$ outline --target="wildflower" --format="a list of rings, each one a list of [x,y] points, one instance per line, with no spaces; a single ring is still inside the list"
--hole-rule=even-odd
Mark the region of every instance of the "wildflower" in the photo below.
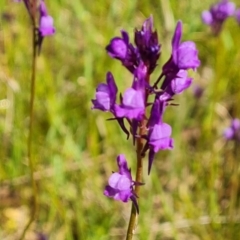
[[[155,68],[156,67],[156,63],[160,55],[160,45],[158,41],[158,36],[156,31],[153,31],[153,19],[151,15],[143,24],[141,30],[135,30],[135,33],[134,40],[139,52],[141,59],[148,68],[149,69],[148,73],[151,74]]]
[[[106,76],[106,80],[107,84],[103,83],[99,84],[96,90],[96,99],[92,100],[93,106],[92,108],[94,109],[98,109],[104,111],[113,111],[115,102],[116,102],[116,96],[118,90],[113,76],[109,71]]]
[[[137,183],[132,180],[131,171],[128,167],[127,162],[124,155],[120,154],[117,158],[117,162],[119,170],[111,175],[108,181],[108,185],[106,187],[104,191],[104,195],[108,197],[110,197],[123,202],[127,202],[130,200],[132,200],[138,212],[138,205],[136,200],[136,196],[133,190],[133,186],[137,184]]]
[[[179,94],[181,93],[190,86],[192,82],[192,78],[189,78],[187,74],[187,71],[183,70],[180,70],[176,75],[174,74],[175,75],[168,74],[165,79],[163,83],[162,88],[166,91],[162,94],[160,94],[160,99],[165,101],[171,99],[175,94]]]
[[[129,42],[129,37],[127,32],[121,31],[122,37],[117,37],[113,38],[107,46],[106,49],[109,55],[113,58],[120,60],[125,67],[132,73],[137,69],[141,62],[143,62],[147,68],[149,74],[151,74],[156,67],[156,63],[160,55],[160,44],[158,43],[158,39],[157,32],[153,30],[153,17],[149,17],[143,24],[141,30],[135,30],[135,37],[134,35],[135,46]]]
[[[129,43],[129,37],[127,32],[123,31],[122,32],[122,38],[118,37],[113,38],[110,42],[110,43],[106,48],[107,51],[109,55],[113,58],[119,59],[119,60],[123,61],[126,59],[128,51]]]
[[[52,17],[48,15],[46,6],[44,0],[41,0],[39,7],[40,18],[39,19],[39,32],[41,35],[41,37],[50,36],[48,35],[53,35],[55,33],[55,29],[53,25],[53,19]]]
[[[226,140],[233,140],[240,141],[240,119],[236,118],[232,120],[231,125],[230,127],[229,127],[224,130],[223,135],[224,136]]]
[[[43,40],[45,36],[49,36],[54,34],[55,32],[55,28],[53,24],[53,18],[49,15],[48,15],[46,6],[44,0],[40,0],[40,2],[37,9],[38,12],[32,12],[36,9],[32,7],[32,2],[29,0],[23,0],[24,3],[32,22],[32,25],[35,31],[36,27],[37,29],[37,36],[36,45],[38,49],[38,53],[40,54],[40,52]],[[39,23],[38,29],[36,25],[36,16],[40,17],[39,18],[38,25]],[[16,2],[21,2],[21,0],[13,0]]]
[[[148,169],[148,173],[150,173],[151,168],[154,157],[158,151],[173,148],[173,140],[171,137],[172,127],[163,121],[163,115],[166,107],[170,104],[167,103],[172,100],[174,95],[181,93],[190,86],[192,82],[192,78],[188,77],[187,70],[191,69],[195,70],[200,64],[198,57],[198,52],[195,43],[191,41],[181,42],[182,34],[182,22],[178,20],[172,41],[172,53],[169,59],[162,69],[162,73],[155,83],[150,83],[150,77],[157,65],[157,61],[160,55],[161,46],[158,41],[157,32],[153,30],[153,16],[145,20],[140,30],[135,30],[134,37],[134,45],[130,42],[128,32],[121,30],[121,37],[114,37],[106,47],[107,52],[111,57],[120,61],[133,75],[133,81],[131,87],[128,87],[122,95],[120,93],[120,103],[116,103],[117,88],[112,76],[107,74],[107,84],[101,84],[97,87],[96,94],[96,99],[92,100],[93,105],[93,109],[98,109],[104,111],[109,111],[115,116],[109,120],[117,120],[120,126],[127,136],[132,135],[134,145],[137,138],[142,138],[146,140],[146,144],[141,151],[143,157],[148,150],[148,158],[149,162]],[[155,99],[154,103],[148,102],[149,95],[155,95]],[[148,117],[147,107],[152,105],[150,116]],[[116,173],[111,177],[115,180],[121,177]],[[157,86],[159,82],[164,76],[164,80],[160,88]],[[129,125],[129,132],[126,127],[124,121]]]
[[[168,62],[167,62],[163,67],[164,74],[173,73],[177,74],[176,73],[180,70],[185,70],[192,69],[194,70],[199,67],[200,63],[199,59],[198,58],[198,51],[197,51],[195,43],[191,41],[181,42],[182,32],[182,22],[178,21],[173,38],[172,39],[172,55]]]
[[[146,68],[144,64],[141,64],[135,71],[133,85],[132,83],[132,87],[127,89],[124,94],[122,99],[122,103],[119,105],[115,105],[115,111],[116,117],[124,117],[130,119],[142,120],[145,112],[145,90],[146,84],[145,80],[146,76]]]
[[[106,49],[109,55],[113,58],[120,60],[125,67],[131,72],[133,73],[138,65],[139,59],[139,54],[137,49],[130,43],[129,42],[129,38],[128,33],[122,30],[122,32],[121,30],[122,38],[118,37],[113,38],[107,46]]]
[[[149,129],[147,143],[145,147],[145,151],[148,147],[149,149],[149,156],[148,161],[149,159],[148,170],[148,174],[150,173],[153,160],[155,155],[159,150],[172,149],[173,147],[173,139],[171,138],[171,134],[172,130],[170,125],[164,123],[162,119],[166,104],[164,101],[160,101],[159,99],[156,99],[152,107],[151,112],[150,118],[148,124]]]
[[[225,22],[227,18],[233,15],[235,10],[235,5],[234,3],[227,0],[221,0],[221,1],[211,6],[210,11],[206,10],[202,12],[202,20],[206,25],[210,25],[213,33],[214,35],[218,35],[220,32],[222,28],[223,23]]]
[[[193,94],[196,99],[200,99],[202,96],[204,92],[204,90],[201,86],[197,85],[194,85],[193,88]]]

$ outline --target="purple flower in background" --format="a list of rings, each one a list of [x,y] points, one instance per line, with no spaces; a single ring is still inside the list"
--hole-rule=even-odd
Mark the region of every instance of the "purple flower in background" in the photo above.
[[[240,141],[240,119],[239,119],[236,118],[232,120],[231,125],[231,126],[225,129],[223,133],[223,137],[224,136],[226,140],[233,140]]]
[[[110,177],[108,181],[108,185],[105,187],[104,194],[105,196],[110,197],[123,202],[127,202],[131,199],[135,205],[135,206],[138,212],[139,211],[136,199],[137,196],[135,194],[133,190],[133,187],[136,183],[132,180],[131,171],[128,167],[127,162],[124,155],[120,154],[117,158],[117,162],[119,170],[118,172],[114,172]]]
[[[146,76],[147,70],[146,66],[142,63],[135,71],[134,76],[134,80],[131,88],[128,88],[125,92],[122,99],[122,103],[119,105],[115,104],[115,113],[116,117],[121,118],[125,117],[125,118],[138,120],[139,121],[143,119],[145,111],[145,100],[146,80]]]
[[[200,99],[202,96],[204,92],[204,90],[201,86],[197,85],[194,85],[193,88],[193,94],[196,99]]]
[[[95,97],[97,98],[92,100],[93,106],[92,108],[94,109],[98,109],[104,111],[113,111],[113,108],[116,101],[116,96],[118,90],[113,76],[109,71],[106,76],[106,84],[104,83],[99,84],[96,90],[96,92]]]
[[[201,17],[202,15],[202,21],[207,25],[211,25],[213,22],[213,17],[210,11],[205,10],[204,12],[203,10]]]
[[[235,9],[235,5],[234,3],[227,0],[223,0],[211,6],[210,11],[206,10],[202,12],[202,20],[206,25],[210,25],[212,30],[213,34],[218,35],[222,28],[222,26],[226,19],[231,16],[234,15]]]
[[[38,53],[40,54],[41,47],[44,37],[47,36],[53,35],[55,33],[55,29],[53,25],[53,18],[49,15],[48,15],[46,6],[44,0],[40,0],[39,3],[37,10],[39,12],[32,12],[37,8],[32,7],[32,2],[28,0],[23,0],[24,3],[32,22],[32,26],[33,26],[35,30],[36,26],[37,28],[35,19],[36,20],[35,16],[39,16],[38,36],[38,38],[36,42],[36,46],[38,47]],[[34,1],[34,4],[37,4],[38,1]],[[16,0],[15,1],[19,2],[22,0]]]
[[[148,174],[150,173],[153,160],[155,155],[159,150],[172,149],[173,147],[173,140],[171,137],[172,130],[170,125],[167,124],[162,121],[163,114],[165,109],[166,103],[157,99],[156,99],[152,107],[150,118],[148,124],[149,129],[148,136],[148,141],[146,146],[148,146],[149,150],[149,157]]]
[[[39,32],[41,36],[41,37],[50,36],[48,35],[53,35],[55,33],[55,29],[53,25],[53,19],[52,17],[48,15],[46,6],[44,0],[41,0],[39,7],[40,16],[39,21]]]

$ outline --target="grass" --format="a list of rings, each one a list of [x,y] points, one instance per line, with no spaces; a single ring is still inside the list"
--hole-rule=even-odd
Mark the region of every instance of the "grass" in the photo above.
[[[116,169],[115,158],[120,153],[125,153],[134,173],[135,153],[116,123],[105,121],[110,115],[90,110],[91,103],[97,84],[105,80],[106,71],[112,71],[121,91],[131,82],[131,76],[118,62],[111,59],[106,53],[104,48],[112,37],[118,35],[120,30],[124,29],[132,33],[135,27],[140,27],[146,17],[152,14],[162,47],[160,66],[167,60],[171,51],[170,41],[177,20],[182,19],[184,26],[184,40],[192,40],[196,42],[202,64],[197,72],[191,73],[194,77],[194,84],[198,84],[204,88],[204,93],[201,99],[194,98],[191,89],[174,99],[181,106],[169,108],[164,119],[173,126],[174,150],[159,153],[154,161],[151,176],[147,176],[147,161],[144,162],[144,177],[145,185],[142,189],[140,199],[140,214],[135,239],[143,240],[198,239],[227,239],[236,240],[240,238],[239,188],[235,187],[239,179],[234,173],[239,167],[239,158],[234,149],[238,149],[232,142],[226,143],[222,138],[222,130],[229,125],[231,117],[240,117],[240,99],[239,42],[240,34],[239,27],[233,18],[227,21],[219,37],[211,36],[209,29],[201,23],[200,15],[203,10],[208,8],[212,1],[134,1],[99,1],[96,5],[89,1],[47,1],[49,13],[54,17],[57,35],[44,39],[42,53],[38,60],[33,148],[40,205],[38,217],[27,234],[26,239],[36,239],[36,233],[44,233],[51,240],[56,239],[73,240],[77,239],[90,240],[124,239],[130,212],[130,203],[124,204],[105,198],[102,193],[109,175]],[[4,0],[0,4],[0,134],[2,145],[0,152],[0,213],[0,240],[15,240],[22,230],[29,217],[31,202],[31,189],[27,164],[27,135],[30,83],[31,45],[29,20],[23,5]],[[231,191],[235,188],[237,203],[231,208]]]

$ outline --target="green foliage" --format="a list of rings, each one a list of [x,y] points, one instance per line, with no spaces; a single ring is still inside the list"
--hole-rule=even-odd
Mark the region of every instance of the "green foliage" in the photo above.
[[[202,64],[198,72],[193,72],[194,82],[204,88],[204,93],[201,99],[194,98],[191,89],[174,100],[181,105],[168,108],[165,120],[173,126],[174,150],[159,153],[154,161],[151,176],[147,176],[147,161],[145,162],[144,177],[145,184],[142,188],[140,199],[140,214],[135,239],[145,240],[172,239],[240,239],[239,210],[239,179],[233,179],[235,169],[239,169],[238,160],[233,152],[234,146],[230,143],[226,144],[220,135],[229,122],[231,117],[240,117],[240,73],[239,69],[240,51],[240,28],[232,18],[227,21],[219,37],[213,37],[208,28],[201,23],[200,13],[209,7],[212,1],[163,1],[133,1],[102,0],[95,3],[91,1],[46,1],[49,9],[54,19],[57,33],[53,36],[44,39],[42,54],[38,57],[35,107],[34,116],[34,141],[33,148],[40,207],[37,220],[29,232],[26,239],[33,239],[36,232],[42,232],[49,236],[50,240],[59,239],[73,240],[77,239],[90,240],[124,239],[130,212],[130,203],[124,204],[103,197],[103,189],[111,172],[116,170],[115,160],[118,153],[124,153],[130,161],[131,169],[135,172],[135,152],[115,122],[105,121],[110,115],[90,110],[91,103],[97,84],[105,80],[106,71],[112,72],[121,90],[131,82],[130,75],[118,62],[113,60],[106,54],[105,47],[113,36],[118,35],[121,28],[133,33],[134,27],[140,27],[146,17],[152,14],[162,47],[161,65],[169,56],[171,50],[170,41],[177,20],[182,19],[184,26],[184,39],[192,40],[196,42]],[[0,4],[0,138],[2,143],[0,151],[0,239],[15,239],[22,230],[29,216],[31,192],[27,162],[27,140],[31,61],[31,30],[29,20],[23,5],[3,0]],[[231,207],[231,195],[234,180],[238,187],[236,206]]]

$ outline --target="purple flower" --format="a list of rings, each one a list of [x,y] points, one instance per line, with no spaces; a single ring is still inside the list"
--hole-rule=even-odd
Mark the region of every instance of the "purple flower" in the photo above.
[[[121,31],[122,37],[116,37],[111,40],[109,44],[106,48],[107,51],[109,55],[113,58],[119,59],[119,60],[123,61],[126,59],[128,51],[129,43],[129,37],[127,32],[123,31]]]
[[[206,10],[202,12],[202,20],[206,25],[210,25],[212,29],[212,31],[216,36],[221,30],[222,26],[226,19],[234,14],[235,9],[235,5],[234,3],[227,0],[223,0],[219,2],[211,6],[211,7],[209,11]]]
[[[214,20],[217,21],[223,21],[227,19],[228,17],[233,15],[235,10],[235,3],[231,2],[227,0],[223,0],[211,6],[210,11],[212,15]]]
[[[156,63],[160,55],[160,45],[158,41],[158,36],[156,31],[153,31],[153,18],[151,15],[143,24],[141,30],[135,30],[135,38],[134,36],[135,43],[139,51],[142,60],[147,67],[148,65],[149,73],[150,75],[156,67]]]
[[[187,74],[187,71],[183,70],[180,70],[177,74],[175,78],[172,80],[170,86],[169,85],[170,90],[168,90],[174,94],[179,94],[181,93],[190,86],[192,82],[192,78],[189,78]]]
[[[55,29],[53,25],[53,19],[52,17],[48,15],[46,6],[44,1],[42,0],[41,1],[39,7],[40,16],[39,23],[39,32],[41,36],[41,37],[50,36],[48,35],[53,35],[55,33]]]
[[[148,174],[150,173],[152,164],[155,154],[156,153],[160,150],[171,149],[173,148],[173,140],[171,137],[172,130],[170,125],[163,123],[162,119],[166,103],[157,99],[156,99],[152,107],[150,118],[148,124],[149,129],[148,136],[148,146],[150,150],[149,151],[149,157]]]
[[[223,133],[223,137],[224,136],[226,140],[233,140],[240,141],[240,119],[239,119],[236,118],[232,120],[231,125],[231,126],[225,129]]]
[[[42,16],[40,19],[39,30],[41,34],[42,37],[49,36],[49,35],[53,35],[55,32],[55,28],[53,26],[53,18],[50,16]]]
[[[125,118],[138,120],[139,121],[143,119],[145,111],[145,97],[146,77],[147,69],[145,65],[143,63],[135,70],[134,79],[134,80],[131,88],[127,89],[124,94],[122,99],[122,103],[119,105],[115,104],[115,113],[116,117],[121,118],[125,117]]]
[[[122,36],[123,37],[117,37],[113,38],[107,46],[106,49],[109,55],[113,58],[115,58],[121,61],[124,66],[131,72],[133,73],[138,65],[140,59],[138,51],[133,45],[129,43],[129,38],[128,33],[122,30],[121,32]]]
[[[211,25],[213,22],[213,17],[210,11],[205,10],[205,11],[202,12],[202,21],[207,25]]]
[[[197,85],[194,85],[193,88],[193,94],[196,99],[200,99],[202,96],[204,92],[204,90],[201,86]]]
[[[162,85],[162,90],[163,88],[164,92],[159,94],[160,97],[159,98],[160,100],[165,101],[170,100],[175,94],[179,94],[181,93],[190,86],[192,82],[192,78],[189,78],[187,74],[187,71],[183,70],[180,70],[176,75],[168,74],[165,79]]]
[[[106,76],[106,80],[107,84],[103,83],[99,84],[96,90],[96,92],[95,97],[97,98],[92,100],[93,106],[92,108],[94,109],[98,109],[102,111],[113,111],[113,108],[116,101],[116,96],[118,90],[113,76],[109,71]]]
[[[195,43],[191,41],[181,42],[182,30],[182,22],[178,21],[175,31],[172,41],[172,55],[174,64],[178,67],[179,71],[181,69],[185,70],[190,69],[195,69],[199,67],[200,66],[200,62],[198,58],[198,51],[197,51]]]
[[[121,33],[122,37],[114,37],[107,46],[106,49],[109,55],[113,58],[120,60],[125,67],[133,74],[142,61],[147,67],[148,73],[151,74],[157,65],[157,61],[160,55],[160,44],[158,43],[158,39],[157,32],[153,30],[153,20],[152,16],[146,20],[143,24],[141,30],[135,30],[134,40],[136,46],[135,46],[129,42],[129,36],[127,32],[122,30]]]
[[[182,22],[178,20],[172,41],[172,54],[169,60],[163,67],[163,73],[166,77],[167,75],[168,80],[171,78],[175,78],[177,73],[181,70],[185,70],[192,69],[194,70],[200,66],[200,61],[198,58],[198,51],[194,42],[191,41],[181,42],[182,32]]]
[[[124,155],[120,154],[117,158],[117,162],[119,170],[118,172],[114,172],[110,177],[108,181],[108,185],[105,187],[104,194],[105,196],[110,197],[123,202],[127,202],[131,199],[135,205],[135,206],[138,212],[139,211],[136,199],[136,196],[134,192],[133,187],[136,183],[132,180],[131,171],[128,167],[127,162]]]

